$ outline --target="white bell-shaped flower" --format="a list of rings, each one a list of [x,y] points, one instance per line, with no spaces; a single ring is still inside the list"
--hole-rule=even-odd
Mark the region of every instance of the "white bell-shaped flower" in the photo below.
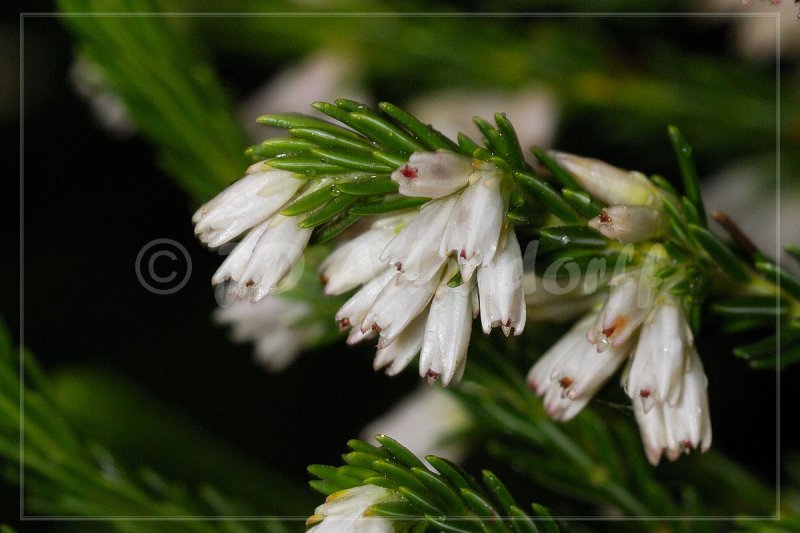
[[[399,185],[399,191],[402,195],[417,197],[440,198],[451,194],[464,187],[472,171],[472,159],[468,157],[446,150],[439,150],[434,152],[416,152],[411,155],[408,162],[393,172],[390,178]]]
[[[477,275],[480,300],[480,312],[483,331],[488,334],[493,327],[501,327],[505,335],[509,335],[513,327],[515,335],[520,335],[525,327],[526,315],[526,306],[523,279],[523,267],[521,251],[513,228],[509,228],[506,232],[499,249],[492,260],[486,265],[478,269]]]

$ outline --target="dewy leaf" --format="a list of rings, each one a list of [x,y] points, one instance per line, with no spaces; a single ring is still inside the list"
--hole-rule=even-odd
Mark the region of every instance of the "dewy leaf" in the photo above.
[[[479,145],[464,133],[459,132],[457,136],[458,143],[462,153],[471,156],[479,147]]]
[[[310,176],[342,173],[352,171],[338,165],[329,163],[321,160],[317,157],[312,155],[291,155],[284,157],[280,157],[268,160],[269,166],[277,169],[289,171]]]
[[[569,205],[553,187],[533,174],[525,172],[514,172],[514,177],[517,183],[539,200],[543,206],[544,206],[556,216],[566,223],[572,225],[581,223],[585,221],[578,212]]]
[[[337,132],[332,132],[318,129],[308,128],[294,128],[289,131],[292,136],[300,139],[295,142],[305,142],[305,144],[337,149],[352,150],[366,152],[370,152],[375,148],[371,144],[355,139],[351,135],[347,135]]]
[[[418,151],[425,151],[425,147],[409,135],[399,128],[382,119],[371,114],[359,113],[351,113],[351,117],[354,125],[359,131],[372,138],[384,145],[405,154],[409,154]]]
[[[310,228],[315,227],[334,218],[340,213],[344,212],[357,201],[357,197],[343,194],[334,197],[331,201],[314,211],[303,220],[298,223],[298,226],[302,228]]]
[[[421,460],[416,457],[413,453],[392,438],[385,435],[376,435],[376,439],[390,455],[409,468],[420,467],[424,466]]]
[[[485,120],[477,116],[473,117],[473,121],[486,139],[488,143],[488,147],[494,154],[506,159],[508,156],[508,147],[500,132]]]
[[[363,142],[363,138],[356,133],[321,119],[302,114],[284,113],[286,114],[270,114],[261,116],[256,119],[259,124],[290,130],[295,129],[310,129],[328,132],[339,137],[347,137]]]
[[[587,218],[593,218],[599,215],[602,209],[602,205],[594,201],[586,192],[579,190],[575,190],[567,188],[563,188],[561,191],[564,199],[576,210],[583,216]]]
[[[245,152],[248,156],[257,160],[261,160],[273,158],[281,155],[304,152],[307,152],[315,146],[311,143],[300,139],[290,138],[272,138],[266,140],[259,144],[247,148]]]
[[[309,212],[317,208],[325,203],[334,196],[334,187],[332,183],[317,190],[306,194],[293,201],[292,203],[281,211],[281,214],[287,216],[294,216]]]
[[[683,181],[685,195],[690,201],[694,207],[697,213],[698,224],[703,227],[707,226],[706,214],[700,190],[699,182],[694,162],[692,156],[692,149],[686,141],[680,131],[674,126],[668,126],[668,133],[678,159],[679,168]]]
[[[365,196],[393,193],[397,193],[398,189],[397,183],[388,178],[379,178],[373,175],[366,175],[365,177],[349,181],[337,181],[335,186],[339,191],[350,195]]]
[[[527,166],[524,160],[524,156],[515,129],[504,113],[495,113],[495,121],[497,125],[497,129],[504,141],[507,148],[507,153],[508,161],[511,167],[516,170],[523,170]]]
[[[361,171],[381,173],[389,173],[394,169],[383,163],[374,159],[371,152],[366,153],[353,151],[349,152],[323,148],[313,148],[312,153],[324,161],[330,163],[343,167]]]
[[[556,226],[542,229],[540,236],[539,252],[548,252],[554,250],[571,246],[575,246],[585,248],[606,248],[611,242],[597,231],[587,226]]]
[[[418,140],[424,144],[426,148],[432,150],[443,149],[458,152],[460,147],[441,133],[430,126],[424,124],[404,110],[388,102],[383,102],[379,104],[379,108],[415,135]]]

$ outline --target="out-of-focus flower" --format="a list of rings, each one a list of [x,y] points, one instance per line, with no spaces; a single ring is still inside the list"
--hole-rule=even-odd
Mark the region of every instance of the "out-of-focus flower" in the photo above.
[[[94,63],[87,59],[79,56],[70,68],[69,78],[76,90],[89,104],[92,114],[102,126],[115,135],[122,138],[130,137],[137,130],[122,100],[109,86],[103,73]]]
[[[268,83],[245,101],[239,108],[240,121],[250,136],[254,139],[263,138],[266,130],[252,119],[266,113],[285,112],[299,112],[308,113],[308,103],[318,101],[330,101],[336,98],[348,98],[360,101],[368,101],[367,95],[360,85],[361,74],[358,62],[351,51],[331,50],[317,51],[275,75]]]
[[[401,442],[418,457],[434,455],[458,462],[464,457],[466,451],[460,442],[446,440],[463,429],[469,424],[469,417],[457,400],[449,393],[439,388],[423,386],[405,397],[384,415],[368,424],[361,432],[363,440],[372,440],[376,434],[385,434]]]
[[[514,125],[525,156],[532,162],[532,155],[528,149],[533,146],[549,147],[555,134],[559,112],[556,98],[545,88],[530,85],[517,91],[472,91],[456,90],[434,93],[410,103],[408,109],[426,123],[436,124],[437,129],[450,138],[455,138],[460,131],[474,138],[479,138],[481,134],[472,121],[473,116],[490,116],[499,110],[505,112],[508,118]]]
[[[774,60],[777,53],[795,58],[800,57],[800,21],[798,21],[798,4],[790,0],[762,0],[758,1],[744,0],[740,3],[723,0],[707,0],[706,7],[716,11],[733,13],[737,16],[730,18],[733,22],[733,44],[740,55],[757,60]],[[780,26],[777,18],[780,14]],[[781,42],[778,49],[778,37]]]
[[[399,500],[399,495],[385,488],[374,485],[362,485],[336,492],[328,496],[325,503],[317,507],[313,515],[307,519],[306,525],[311,526],[307,531],[318,533],[390,533],[395,530],[391,520],[381,517],[370,516],[368,512],[369,508],[376,504],[389,501]]]
[[[318,340],[325,332],[324,325],[319,323],[308,324],[307,320],[311,312],[311,308],[308,302],[288,298],[278,295],[272,295],[256,303],[245,301],[236,301],[215,311],[214,318],[218,323],[231,326],[231,338],[236,342],[253,342],[256,360],[263,364],[269,371],[276,372],[282,370],[292,362],[301,351]]]

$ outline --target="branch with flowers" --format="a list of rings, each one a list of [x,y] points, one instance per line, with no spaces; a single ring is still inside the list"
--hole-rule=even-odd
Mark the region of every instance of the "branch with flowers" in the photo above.
[[[723,239],[710,230],[689,145],[675,127],[667,130],[680,166],[680,181],[627,171],[600,161],[523,144],[505,114],[474,121],[483,138],[443,135],[405,110],[386,102],[374,107],[343,99],[312,106],[329,119],[291,113],[264,115],[258,122],[287,132],[247,149],[252,164],[245,176],[198,209],[193,220],[200,241],[227,256],[211,280],[228,301],[214,316],[232,327],[235,340],[254,340],[257,356],[272,370],[284,369],[304,346],[325,346],[337,341],[378,345],[373,367],[393,376],[412,366],[430,385],[443,384],[471,422],[449,438],[473,444],[510,474],[509,491],[489,472],[480,484],[438,454],[424,460],[384,436],[377,446],[353,439],[341,466],[312,465],[312,487],[329,498],[311,514],[318,500],[299,511],[236,498],[205,486],[187,492],[151,472],[139,477],[116,468],[111,503],[132,515],[208,514],[220,517],[219,528],[246,530],[260,523],[225,516],[304,513],[302,521],[269,521],[276,531],[300,529],[303,522],[317,530],[552,531],[555,527],[544,508],[518,505],[524,501],[558,501],[563,514],[637,518],[653,528],[692,530],[691,517],[773,515],[774,491],[712,448],[706,369],[710,355],[697,350],[695,339],[734,332],[750,340],[733,351],[756,368],[789,367],[800,358],[800,280],[763,253],[725,213],[709,213],[727,232]],[[81,52],[98,66],[143,135],[155,142],[164,166],[198,203],[216,194],[240,172],[243,142],[223,90],[181,31],[219,31],[226,22],[188,21],[179,30],[165,19],[138,19],[131,26],[112,20],[106,33],[86,17],[66,20],[81,39]],[[104,501],[86,507],[107,484],[109,453],[93,453],[96,444],[70,437],[70,449],[54,448],[65,460],[49,465],[47,454],[27,456],[32,482],[27,489],[41,512],[102,516]],[[757,97],[731,93],[722,98],[713,82],[692,91],[674,83],[659,88],[669,94],[685,89],[686,99],[710,102],[676,116],[682,125],[703,123],[727,110],[748,108],[723,135],[730,151],[771,130],[764,87],[755,83]],[[357,24],[344,19],[310,27],[298,19],[271,26],[258,19],[236,19],[236,32],[248,32],[248,39],[227,39],[223,46],[266,47],[285,39],[261,38],[269,31],[303,43]],[[82,420],[35,419],[25,438],[42,451]],[[572,101],[607,107],[595,92],[599,67],[588,60],[574,74]],[[622,80],[641,99],[625,104],[656,116],[671,100],[648,92],[660,78]],[[480,70],[497,54],[514,50],[511,38],[458,66],[459,73]],[[252,467],[265,478],[263,490],[281,503],[291,484]],[[365,62],[380,70],[388,43],[375,34]],[[4,394],[14,398],[16,374],[10,357],[3,359]],[[797,501],[790,491],[779,512],[794,519]],[[402,58],[411,44],[388,40],[392,53]],[[664,455],[672,461],[695,450],[706,452],[654,469]],[[7,438],[1,450],[10,463],[20,459]],[[559,341],[552,322],[574,323]],[[11,429],[18,413],[8,408],[0,422]],[[492,64],[491,81],[514,70]],[[460,47],[468,26],[446,37]],[[217,529],[217,523],[188,523],[186,529]],[[704,83],[723,67],[716,65],[698,76]],[[543,68],[546,76],[563,77],[565,68]],[[615,529],[638,530],[641,521],[614,525]],[[724,384],[727,376],[710,372],[711,384]],[[90,11],[82,3],[63,0],[61,5]],[[49,388],[25,386],[29,398]],[[617,374],[623,387],[603,387]],[[81,467],[80,483],[74,483],[73,462]],[[757,530],[761,523],[746,521],[740,528]],[[418,426],[436,426],[435,413]],[[575,34],[564,34],[564,42],[579,42]],[[800,261],[800,250],[790,247],[787,252]],[[567,54],[569,64],[586,54]],[[152,76],[162,83],[142,84]]]
[[[524,332],[528,310],[569,303],[568,312],[585,316],[530,369],[528,381],[555,420],[568,421],[580,412],[611,376],[623,365],[622,385],[631,400],[649,460],[656,465],[664,452],[670,459],[711,445],[711,421],[706,390],[708,381],[694,343],[706,308],[727,318],[727,327],[754,329],[764,326],[763,317],[778,319],[782,329],[736,352],[758,366],[792,364],[800,353],[800,281],[756,250],[730,220],[726,226],[736,241],[728,244],[709,231],[689,146],[675,127],[669,130],[680,164],[684,187],[682,195],[665,179],[622,170],[597,160],[533,148],[538,165],[528,164],[513,127],[503,114],[495,115],[495,126],[480,118],[474,120],[484,137],[482,146],[462,133],[455,142],[393,104],[383,103],[376,109],[345,99],[312,106],[342,125],[305,115],[265,115],[258,122],[287,129],[290,136],[268,139],[247,151],[256,160],[246,176],[194,213],[195,233],[212,249],[244,234],[212,279],[235,298],[259,302],[276,290],[311,240],[324,243],[348,231],[351,236],[321,263],[319,272],[327,294],[339,295],[361,286],[334,316],[350,344],[377,337],[375,368],[398,374],[419,354],[419,374],[430,382],[457,383],[464,374],[473,321],[479,315],[484,334],[499,327],[506,336]],[[522,250],[526,244],[536,268],[525,271]],[[778,343],[783,350],[780,358],[764,348]]]

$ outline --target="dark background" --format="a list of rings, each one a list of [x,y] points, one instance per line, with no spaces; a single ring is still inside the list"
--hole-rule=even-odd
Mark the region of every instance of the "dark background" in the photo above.
[[[4,85],[0,129],[4,145],[5,207],[1,213],[4,251],[0,256],[0,312],[18,342],[24,320],[24,342],[48,370],[83,363],[109,368],[176,409],[189,414],[204,429],[244,452],[301,481],[308,463],[336,463],[347,439],[358,435],[364,423],[384,413],[390,404],[418,383],[413,371],[392,379],[371,371],[372,349],[334,346],[305,355],[282,374],[270,375],[252,361],[250,346],[229,343],[225,329],[212,324],[209,315],[216,305],[209,281],[221,258],[201,247],[192,234],[190,199],[154,164],[154,150],[140,138],[116,139],[98,126],[66,77],[72,61],[73,40],[56,18],[26,19],[25,27],[24,136],[19,138],[24,154],[20,185],[24,187],[24,255],[24,316],[20,316],[18,215],[14,139],[20,135],[15,96],[18,25],[16,14],[5,13],[0,24]],[[770,371],[754,372],[727,350],[738,340],[711,336],[698,340],[709,376],[715,447],[756,470],[764,479],[775,480],[775,374]],[[141,247],[156,238],[172,238],[187,247],[194,267],[187,287],[172,296],[157,296],[141,288],[134,271],[134,261]],[[264,65],[227,57],[221,70],[230,89],[241,98],[270,76]],[[689,50],[722,51],[726,29],[723,25],[698,33],[679,25],[663,25],[661,38],[681,43]],[[560,131],[555,145],[580,152],[587,143],[595,145],[602,128],[586,120],[569,122]],[[616,153],[634,169],[642,165],[636,150],[629,146],[601,146],[606,153]],[[0,498],[3,516],[16,516],[17,489],[4,488]],[[799,385],[797,367],[781,375],[783,390],[791,392]],[[621,44],[634,42],[638,37],[631,32],[616,31]],[[784,432],[783,451],[798,451],[797,440],[789,441]],[[701,153],[699,160],[701,175],[712,170]],[[25,11],[36,11],[38,6],[24,6]],[[793,407],[787,395],[786,412]]]

